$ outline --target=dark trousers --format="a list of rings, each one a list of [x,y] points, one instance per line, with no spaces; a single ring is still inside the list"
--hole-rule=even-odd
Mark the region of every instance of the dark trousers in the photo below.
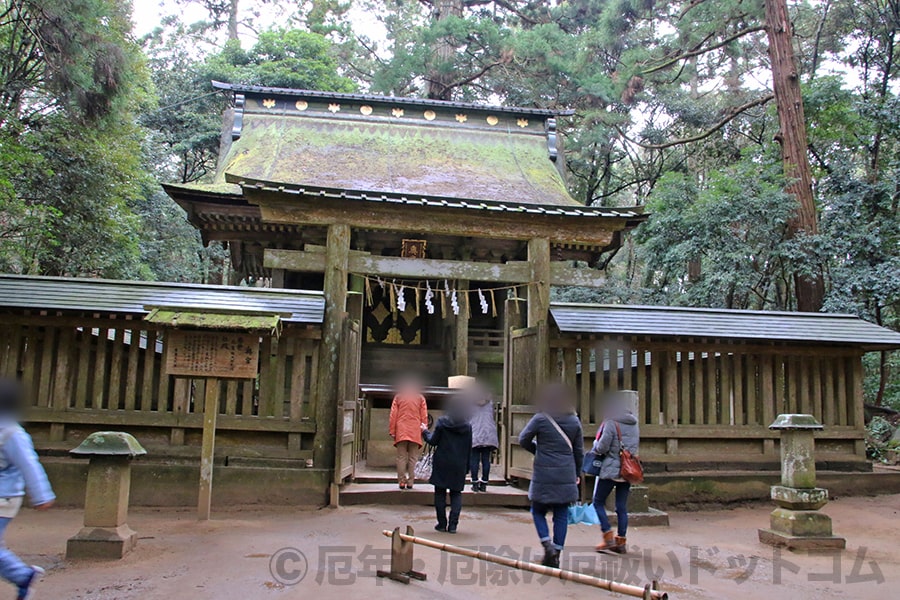
[[[540,541],[542,542],[551,540],[549,526],[547,520],[547,513],[552,511],[553,517],[553,531],[552,542],[557,549],[562,550],[566,539],[568,523],[568,504],[553,504],[551,505],[533,502],[531,509],[533,519]]]
[[[448,490],[444,488],[435,487],[434,494],[434,505],[436,510],[437,524],[442,527],[448,527],[451,529],[455,529],[459,521],[462,505],[462,491],[449,491],[450,503],[449,523],[448,525],[447,506],[447,500]]]
[[[470,456],[470,464],[471,478],[473,482],[480,480],[487,482],[489,477],[491,463],[492,447],[473,447]],[[479,479],[479,465],[481,468],[482,475]]]
[[[599,479],[596,488],[593,500],[593,504],[599,518],[602,531],[606,532],[611,530],[611,526],[607,517],[605,506],[606,500],[614,488],[616,492],[615,499],[615,505],[617,517],[617,532],[620,537],[626,537],[628,522],[627,502],[631,485],[629,482],[622,482],[606,479]]]

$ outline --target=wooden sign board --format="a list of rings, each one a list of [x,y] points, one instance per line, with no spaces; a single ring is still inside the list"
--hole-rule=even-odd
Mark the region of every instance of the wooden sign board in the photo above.
[[[401,258],[411,258],[418,259],[425,258],[427,242],[426,240],[404,239],[403,238],[401,248]]]
[[[259,336],[247,333],[229,333],[183,330],[168,330],[165,334],[165,342],[167,349],[166,367],[168,375],[194,377],[255,379],[258,375],[259,353]]]

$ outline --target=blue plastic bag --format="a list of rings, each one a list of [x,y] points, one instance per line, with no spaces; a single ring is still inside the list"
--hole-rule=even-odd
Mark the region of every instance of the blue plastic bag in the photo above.
[[[568,523],[571,525],[578,524],[595,525],[599,524],[599,519],[593,504],[588,504],[576,503],[568,507]]]

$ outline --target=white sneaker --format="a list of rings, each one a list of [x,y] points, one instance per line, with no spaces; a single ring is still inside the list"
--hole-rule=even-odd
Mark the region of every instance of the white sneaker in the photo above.
[[[18,593],[17,600],[29,600],[33,598],[34,589],[37,584],[45,574],[45,570],[41,567],[36,565],[32,565],[33,573],[27,585],[19,588]]]

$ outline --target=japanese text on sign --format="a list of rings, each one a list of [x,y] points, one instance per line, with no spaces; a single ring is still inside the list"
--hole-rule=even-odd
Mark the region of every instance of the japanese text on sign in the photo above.
[[[243,333],[226,333],[173,330],[166,333],[167,355],[167,371],[169,375],[199,377],[236,378],[256,378],[258,372],[259,336]]]

